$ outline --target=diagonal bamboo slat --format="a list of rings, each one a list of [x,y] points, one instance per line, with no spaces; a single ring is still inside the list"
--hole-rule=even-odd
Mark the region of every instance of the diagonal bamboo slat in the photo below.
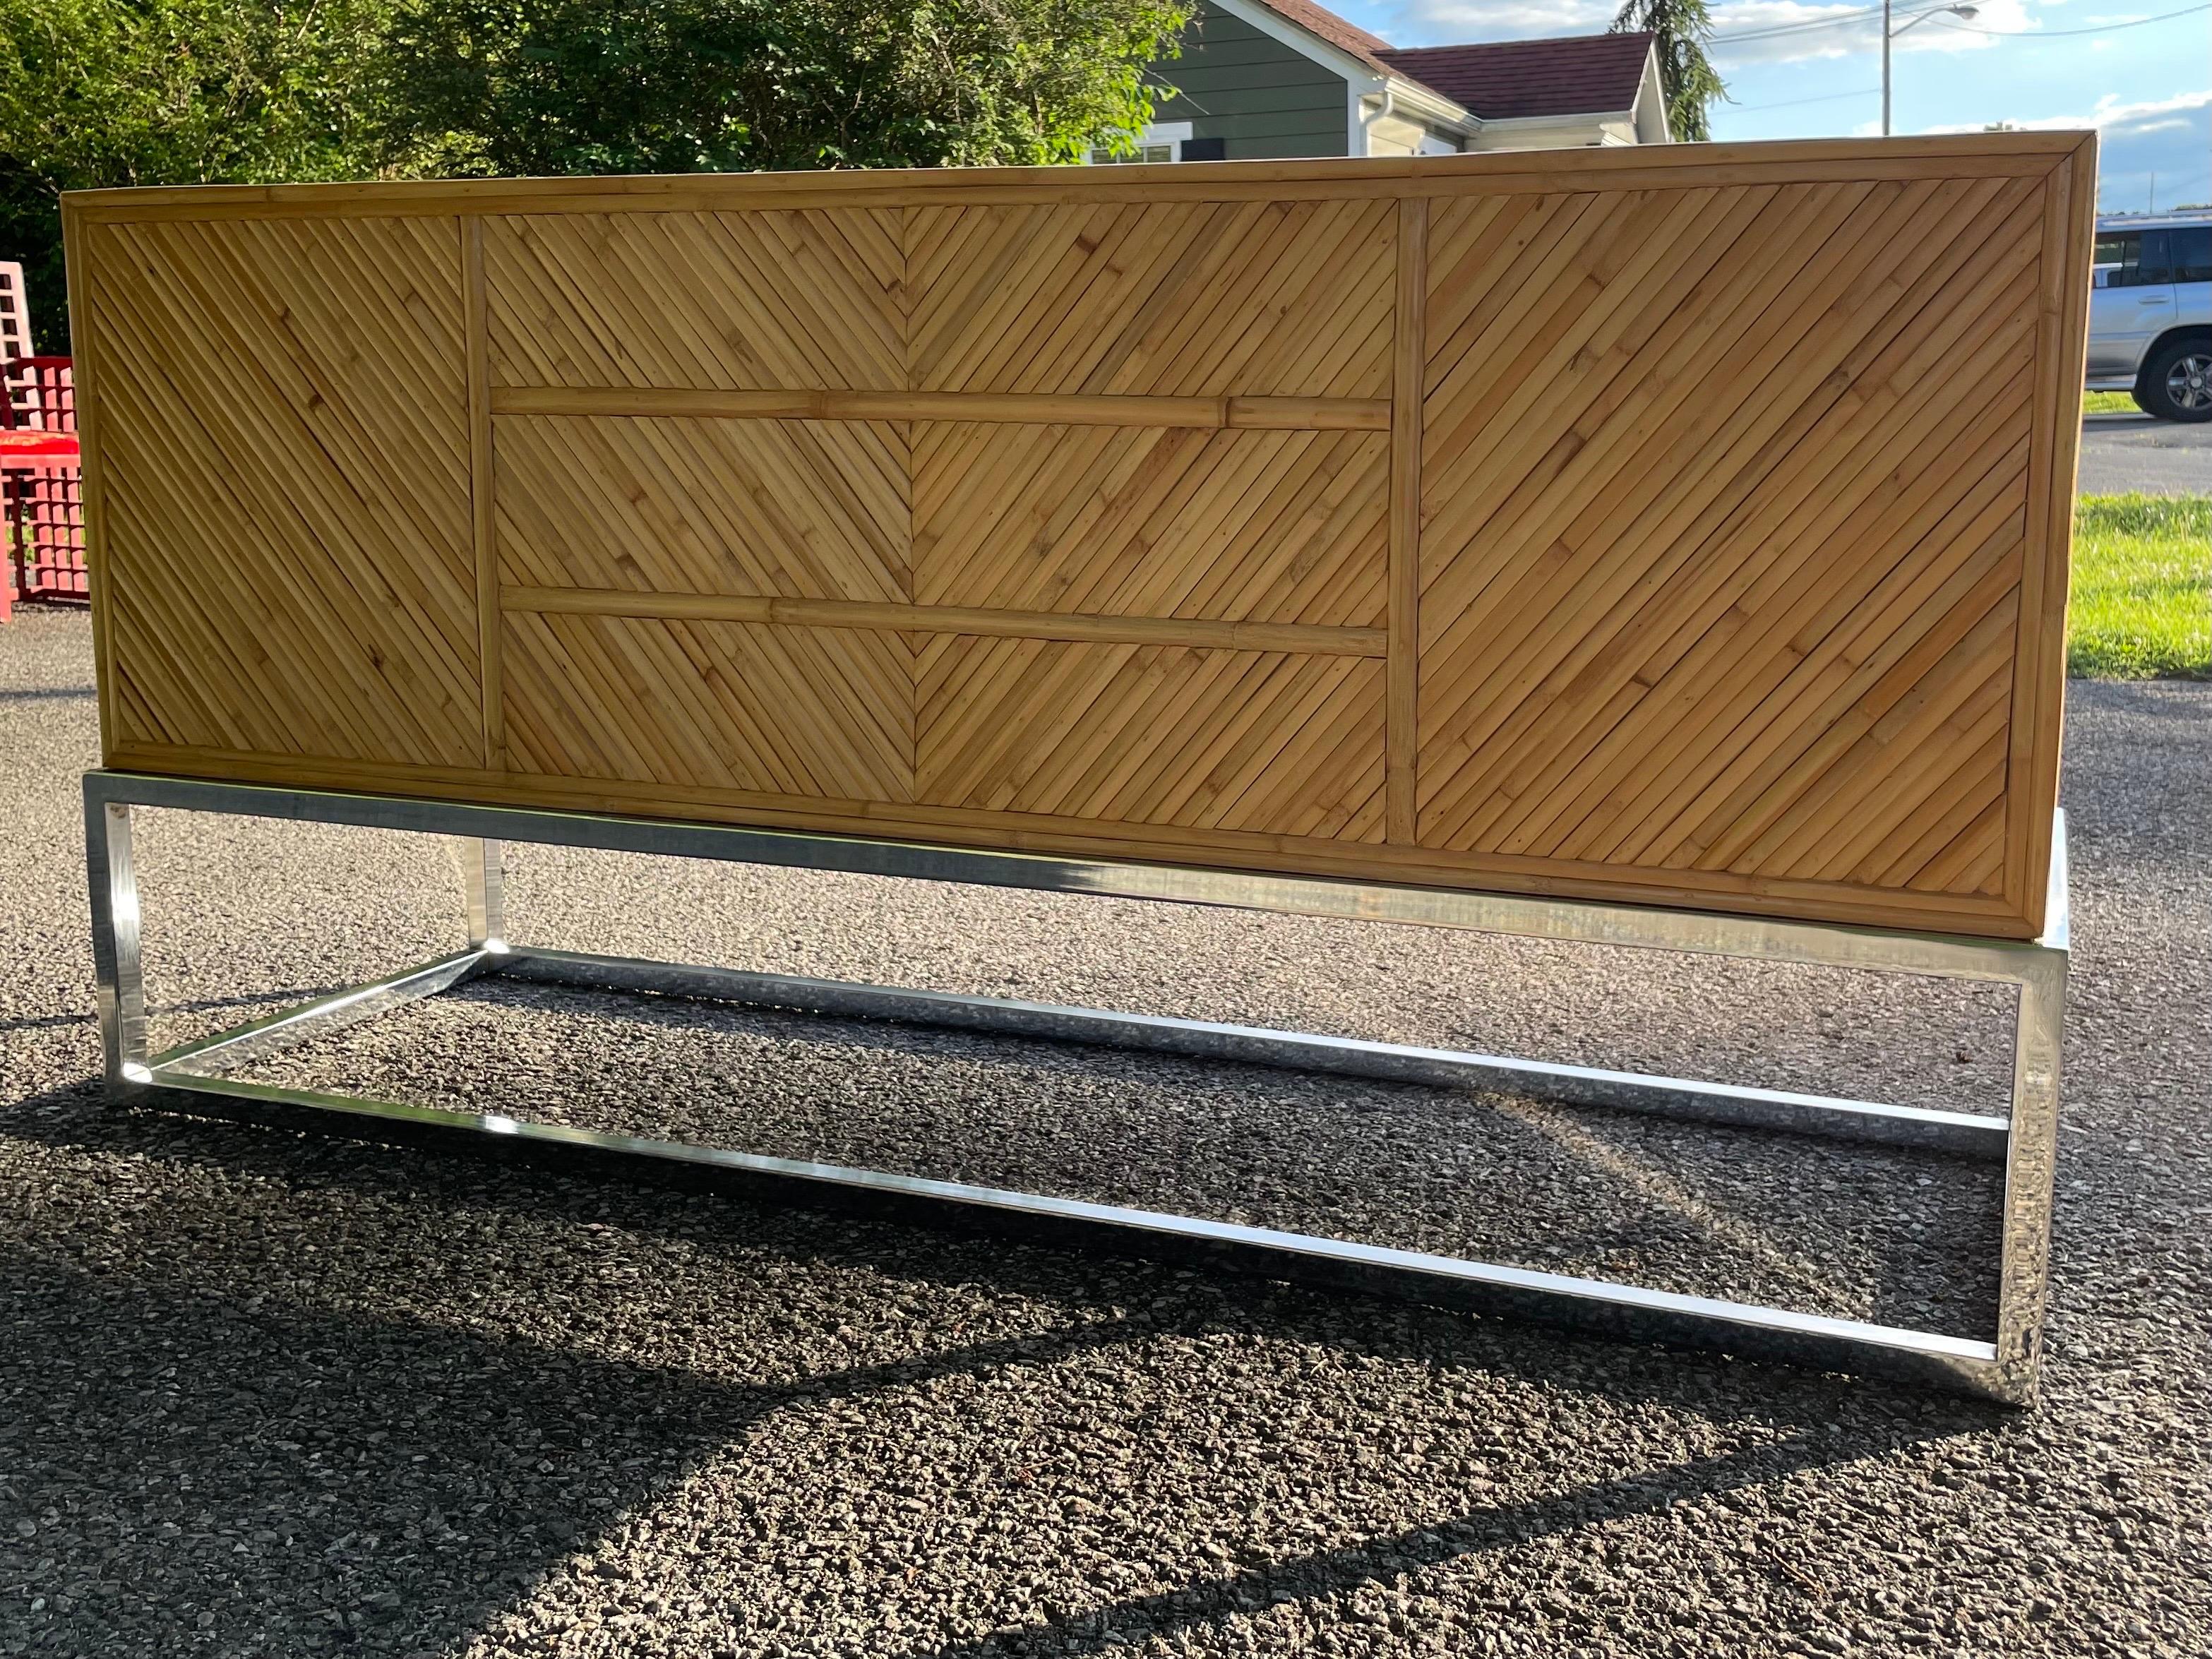
[[[2067,561],[2094,166],[2093,137],[2052,133],[1320,163],[106,191],[67,198],[106,763],[149,771],[1680,905],[2018,938],[2039,931],[2057,785]]]

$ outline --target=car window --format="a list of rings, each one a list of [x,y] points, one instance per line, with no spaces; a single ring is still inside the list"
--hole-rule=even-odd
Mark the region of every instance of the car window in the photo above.
[[[2168,258],[2173,281],[2185,283],[2212,282],[2212,225],[2177,228],[2169,232]]]
[[[2169,252],[2169,233],[2161,229],[2139,232],[2110,233],[2098,237],[2094,262],[2113,266],[2106,285],[2118,288],[2171,282]]]

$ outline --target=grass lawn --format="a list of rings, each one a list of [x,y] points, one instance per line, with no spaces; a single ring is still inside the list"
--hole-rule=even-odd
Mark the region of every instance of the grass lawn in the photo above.
[[[2212,678],[2212,496],[2164,497],[2135,495],[2083,497],[2077,502],[2069,623],[2069,668],[2076,676],[2116,678],[2175,676]]]
[[[2140,413],[2140,410],[2130,394],[2124,392],[2092,391],[2084,392],[2083,410],[2084,414]]]

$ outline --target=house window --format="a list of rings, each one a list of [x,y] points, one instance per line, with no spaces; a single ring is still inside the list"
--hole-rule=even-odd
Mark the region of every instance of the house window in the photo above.
[[[1194,138],[1190,121],[1149,125],[1138,137],[1136,147],[1130,154],[1118,155],[1102,148],[1092,150],[1089,159],[1093,164],[1132,163],[1153,163],[1222,159],[1223,140]]]

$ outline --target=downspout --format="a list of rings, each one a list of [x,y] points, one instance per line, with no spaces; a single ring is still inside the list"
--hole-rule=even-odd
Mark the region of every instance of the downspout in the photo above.
[[[1371,136],[1371,123],[1390,117],[1395,112],[1395,84],[1385,78],[1381,105],[1371,118],[1366,114],[1364,98],[1358,103],[1361,112],[1361,128],[1364,140],[1363,152],[1372,155]]]

